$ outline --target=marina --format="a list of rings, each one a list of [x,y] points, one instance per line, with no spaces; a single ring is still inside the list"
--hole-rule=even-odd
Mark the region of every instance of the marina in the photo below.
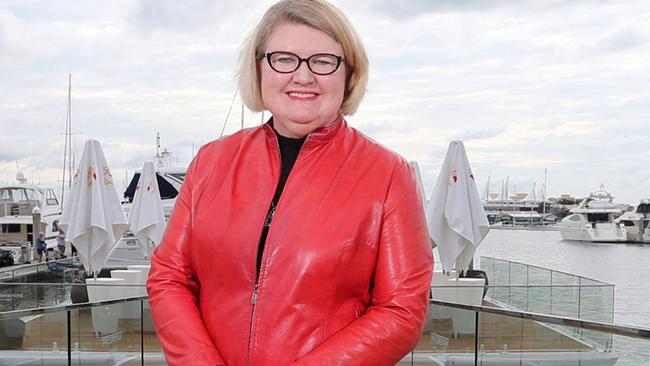
[[[650,366],[650,153],[649,94],[650,10],[645,1],[558,2],[286,0],[70,2],[7,1],[0,4],[0,123],[0,366],[143,366],[147,365],[310,366]]]

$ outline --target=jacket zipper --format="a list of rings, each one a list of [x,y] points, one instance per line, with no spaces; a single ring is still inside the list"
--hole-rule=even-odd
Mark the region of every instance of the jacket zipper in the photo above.
[[[253,329],[253,325],[258,295],[259,283],[259,279],[264,263],[264,253],[266,250],[266,244],[262,254],[262,258],[259,270],[255,269],[257,273],[256,274],[255,281],[250,300],[252,307],[250,320],[249,324],[248,345],[247,361],[246,364],[250,366],[252,363],[252,351]],[[270,209],[265,218],[262,230],[267,227],[269,231],[276,206],[273,201],[273,197],[271,197]],[[277,150],[279,158],[280,172],[276,186],[277,187],[281,175],[282,163],[280,148],[277,136],[273,136]],[[265,240],[266,243],[268,240],[268,230]]]
[[[264,227],[268,228],[264,249],[262,253],[262,258],[260,268],[257,274],[253,290],[252,289],[251,300],[252,310],[249,325],[248,346],[247,365],[251,366],[252,352],[253,328],[256,306],[258,300],[259,280],[265,262],[264,259],[264,253],[266,253],[268,248],[267,244],[269,240],[272,220],[277,210],[277,208],[282,198],[282,193],[278,200],[278,204],[274,204],[272,196],[270,207],[264,222]],[[274,136],[274,138],[280,162],[280,173],[278,176],[278,182],[276,182],[276,190],[281,175],[282,165],[282,160],[281,153],[277,136]],[[302,152],[305,145],[309,139],[309,136],[307,136],[294,163],[292,170],[296,167],[300,157],[300,153]],[[292,175],[290,172],[284,187],[288,187],[289,178],[290,180]]]

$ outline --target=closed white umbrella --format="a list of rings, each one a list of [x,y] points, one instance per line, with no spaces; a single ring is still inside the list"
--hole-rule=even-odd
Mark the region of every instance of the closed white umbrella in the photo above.
[[[469,266],[477,247],[489,231],[489,224],[462,141],[451,141],[427,208],[427,219],[429,232],[439,251],[443,272],[448,274],[454,268],[459,272],[465,271]]]
[[[420,196],[421,202],[422,202],[422,206],[425,211],[425,215],[426,213],[426,206],[427,206],[424,186],[419,165],[416,161],[410,161],[409,163],[415,174],[416,182]]]
[[[134,199],[128,213],[128,217],[129,229],[135,234],[139,241],[144,247],[146,253],[148,254],[149,244],[150,240],[155,246],[162,238],[166,224],[165,218],[153,161],[145,162],[137,184]]]
[[[87,140],[77,169],[74,178],[73,185],[67,198],[59,225],[67,233],[67,237],[76,247],[83,265],[89,273],[97,275],[105,264],[109,253],[129,227],[111,174],[99,141],[95,140]]]

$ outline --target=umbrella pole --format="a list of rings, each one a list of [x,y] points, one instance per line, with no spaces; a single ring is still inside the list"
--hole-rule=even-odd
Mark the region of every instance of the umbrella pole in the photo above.
[[[89,249],[88,261],[89,265],[89,269],[92,273],[94,280],[95,278],[96,281],[98,276],[97,271],[95,271],[92,265],[92,260],[91,256],[92,256],[91,252]],[[90,229],[90,235],[89,233],[90,239],[89,237],[90,248],[92,248],[93,244],[93,235],[94,229],[92,226]]]

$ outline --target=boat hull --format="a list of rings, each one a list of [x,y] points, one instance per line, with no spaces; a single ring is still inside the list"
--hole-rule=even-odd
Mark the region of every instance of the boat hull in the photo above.
[[[560,223],[559,228],[560,233],[563,240],[595,242],[626,242],[628,241],[626,229],[615,224],[607,223],[596,224],[593,226],[579,225],[569,225]]]

